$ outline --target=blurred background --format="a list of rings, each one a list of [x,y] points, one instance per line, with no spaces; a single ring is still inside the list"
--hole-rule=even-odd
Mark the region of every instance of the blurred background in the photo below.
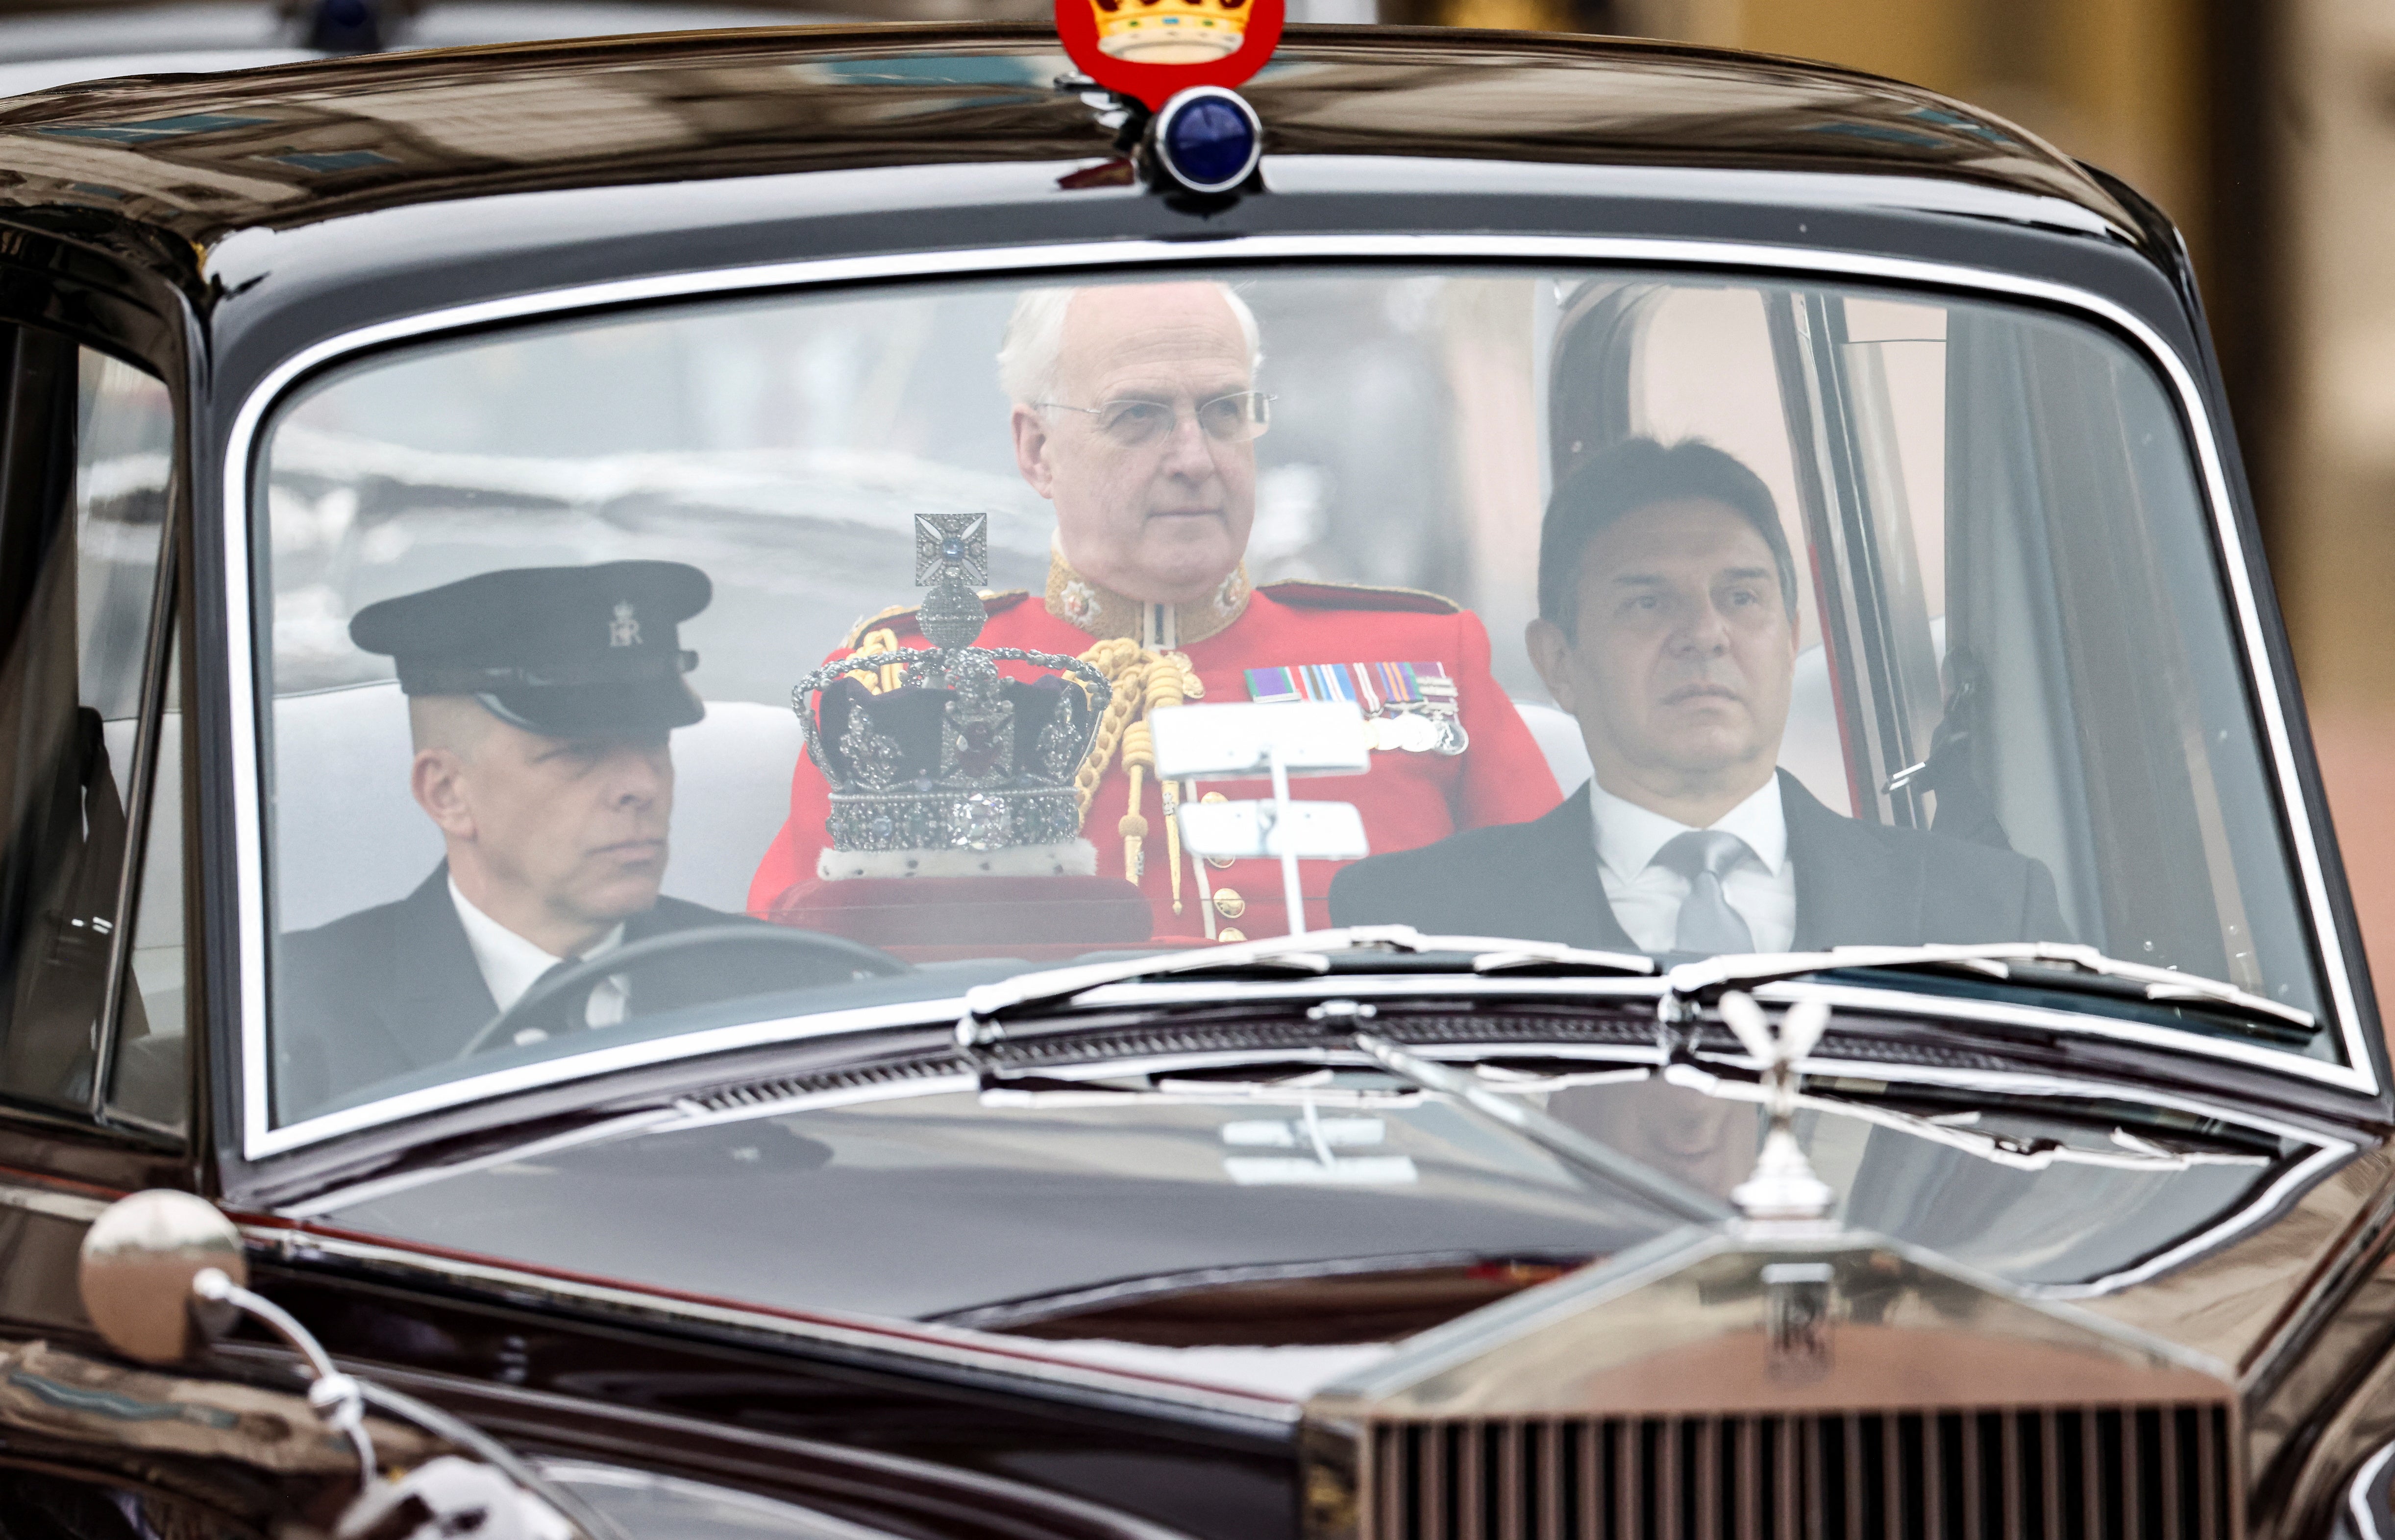
[[[2395,599],[2395,0],[1288,0],[1292,20],[1487,27],[1625,34],[1717,45],[1822,59],[1927,86],[2006,115],[2072,154],[2127,178],[2178,220],[2199,270],[2323,758],[2332,803],[2375,956],[2395,967],[2395,672],[2386,618]],[[163,6],[134,0],[0,0],[0,96],[99,75],[265,63],[342,50],[817,20],[1046,19],[1051,0],[193,0]]]

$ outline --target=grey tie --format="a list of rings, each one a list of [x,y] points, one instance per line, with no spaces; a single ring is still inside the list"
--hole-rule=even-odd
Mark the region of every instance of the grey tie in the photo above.
[[[1726,900],[1722,878],[1752,852],[1740,836],[1721,830],[1692,830],[1674,837],[1659,850],[1653,861],[1688,878],[1690,889],[1679,911],[1674,945],[1676,951],[1711,954],[1743,954],[1753,950],[1753,935],[1746,922]]]

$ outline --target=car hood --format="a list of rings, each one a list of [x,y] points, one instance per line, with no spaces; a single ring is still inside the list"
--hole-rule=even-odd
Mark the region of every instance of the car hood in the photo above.
[[[1517,1130],[1443,1097],[1331,1070],[1268,1087],[1144,1077],[990,1084],[955,1063],[913,1073],[686,1099],[632,1128],[528,1147],[326,1194],[289,1212],[305,1222],[375,1240],[781,1310],[924,1323],[1042,1338],[1076,1353],[1299,1394],[1403,1340],[1530,1286],[1654,1244],[1686,1223],[1582,1171]],[[2110,1082],[2010,1072],[1860,1063],[1813,1080],[1796,1125],[1816,1166],[1839,1195],[1838,1223],[1937,1254],[2027,1298],[2068,1303],[2230,1365],[2244,1364],[2383,1174],[2384,1152],[2359,1138]],[[1657,1067],[1483,1068],[1483,1079],[1566,1124],[1720,1196],[1747,1173],[1762,1124],[1754,1083],[1688,1063]]]

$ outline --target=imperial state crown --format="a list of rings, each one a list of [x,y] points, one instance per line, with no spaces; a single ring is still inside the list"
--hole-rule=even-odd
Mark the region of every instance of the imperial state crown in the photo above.
[[[1113,690],[1101,670],[1079,659],[1017,649],[975,647],[987,614],[977,589],[987,578],[986,514],[917,515],[915,580],[929,590],[916,613],[917,628],[933,646],[854,654],[809,674],[792,691],[808,753],[829,785],[828,844],[820,876],[1019,875],[1091,871],[1095,855],[1082,841],[1075,780],[1098,731],[1099,710]],[[1047,672],[1033,680],[1002,675],[1000,663],[1025,664]]]

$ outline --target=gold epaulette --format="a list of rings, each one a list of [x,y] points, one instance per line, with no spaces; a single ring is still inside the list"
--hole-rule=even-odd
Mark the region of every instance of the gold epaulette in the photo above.
[[[856,621],[841,644],[841,651],[853,651],[868,631],[887,625],[894,630],[902,628],[891,623],[905,622],[904,629],[912,632],[912,618],[919,609],[918,605],[909,604],[890,607]],[[1028,590],[983,591],[979,596],[984,601],[986,613],[992,617],[1013,607],[1028,597]]]
[[[1391,611],[1445,614],[1458,612],[1462,607],[1439,594],[1416,589],[1318,581],[1287,581],[1261,586],[1259,590],[1281,603],[1310,609]]]

